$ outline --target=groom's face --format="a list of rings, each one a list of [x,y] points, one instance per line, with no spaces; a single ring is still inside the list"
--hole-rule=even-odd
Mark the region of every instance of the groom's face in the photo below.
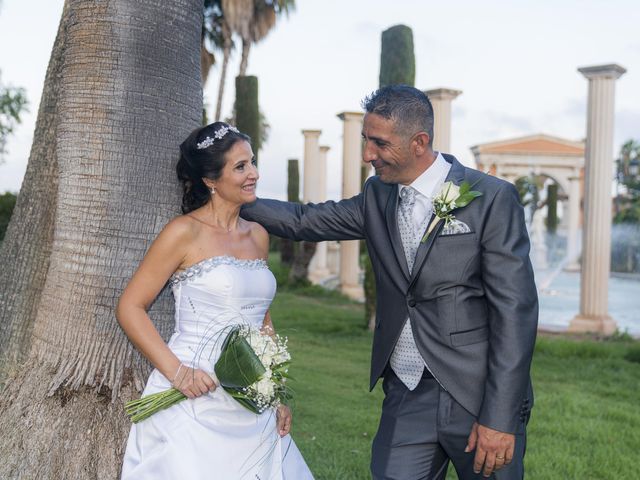
[[[362,134],[363,143],[362,150],[363,161],[374,166],[376,174],[384,183],[392,183],[409,184],[417,177],[415,173],[416,163],[410,151],[410,141],[396,131],[394,121],[372,113],[368,113],[364,115]]]

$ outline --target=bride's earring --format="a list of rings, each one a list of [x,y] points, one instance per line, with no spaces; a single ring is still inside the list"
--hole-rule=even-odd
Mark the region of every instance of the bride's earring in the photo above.
[[[210,191],[212,196],[215,194],[215,188],[213,187],[211,187]]]

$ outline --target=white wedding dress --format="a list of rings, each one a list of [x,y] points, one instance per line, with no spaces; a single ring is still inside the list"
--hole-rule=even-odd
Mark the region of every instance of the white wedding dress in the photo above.
[[[270,410],[259,415],[250,412],[221,388],[194,399],[187,399],[132,426],[123,462],[122,480],[305,480],[313,478],[297,447],[289,435],[281,439],[277,432],[275,413]],[[211,374],[220,352],[220,347],[230,326],[241,323],[260,327],[275,293],[276,285],[275,279],[263,260],[242,260],[227,256],[218,256],[203,261],[172,277],[170,281],[175,300],[175,331],[168,344],[171,349],[182,362],[193,367],[198,367]],[[143,396],[171,388],[170,381],[155,369],[150,375]]]

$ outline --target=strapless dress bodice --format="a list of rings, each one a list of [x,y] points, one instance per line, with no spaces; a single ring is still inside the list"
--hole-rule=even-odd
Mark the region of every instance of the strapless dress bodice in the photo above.
[[[202,261],[172,276],[170,282],[175,301],[175,330],[169,342],[171,348],[184,363],[211,371],[213,361],[218,357],[220,344],[232,326],[242,324],[260,328],[276,291],[276,281],[264,259],[240,259],[229,256],[217,256]]]

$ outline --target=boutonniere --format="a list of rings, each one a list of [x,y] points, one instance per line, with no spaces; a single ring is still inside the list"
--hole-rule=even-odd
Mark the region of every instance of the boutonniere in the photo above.
[[[454,184],[451,180],[443,184],[439,192],[433,200],[433,208],[435,213],[435,217],[429,226],[421,241],[423,244],[430,234],[440,221],[445,220],[445,225],[456,218],[451,212],[456,209],[463,208],[476,198],[482,195],[481,192],[471,190],[477,182],[472,185],[465,181],[459,186]]]

